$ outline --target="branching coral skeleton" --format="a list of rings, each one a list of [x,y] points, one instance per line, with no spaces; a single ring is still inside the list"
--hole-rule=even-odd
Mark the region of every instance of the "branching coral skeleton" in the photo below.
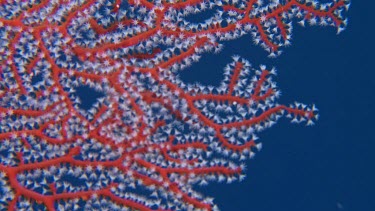
[[[0,3],[0,210],[218,210],[212,199],[193,190],[196,185],[205,185],[211,181],[230,182],[244,179],[245,167],[243,161],[254,156],[262,147],[256,134],[272,126],[282,115],[291,118],[293,122],[312,125],[318,116],[315,107],[297,103],[290,105],[281,105],[276,102],[280,95],[273,80],[277,70],[263,66],[253,68],[248,61],[233,55],[233,62],[225,68],[225,79],[219,87],[186,84],[178,78],[178,73],[199,60],[204,52],[220,52],[224,41],[238,38],[246,34],[252,34],[254,44],[262,46],[274,57],[281,53],[281,48],[291,43],[292,19],[301,24],[336,26],[340,33],[348,23],[342,14],[350,7],[348,0],[338,0],[323,4],[308,0],[275,0],[265,4],[260,0],[215,0],[159,1],[136,0],[122,1],[47,0],[35,1],[5,0]],[[79,107],[80,99],[75,93],[78,86],[88,86],[104,94],[91,109],[85,110]],[[186,16],[198,14],[207,9],[215,10],[215,14],[200,24],[187,21]]]

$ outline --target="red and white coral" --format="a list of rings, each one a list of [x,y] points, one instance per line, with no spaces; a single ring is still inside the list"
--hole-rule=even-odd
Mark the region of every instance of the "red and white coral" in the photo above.
[[[276,104],[276,99],[281,95],[272,79],[276,71],[265,67],[253,68],[247,61],[235,56],[232,63],[225,68],[225,79],[220,87],[214,87],[183,83],[177,76],[177,72],[197,61],[203,52],[221,50],[221,41],[236,38],[249,33],[253,35],[254,43],[263,46],[273,56],[279,55],[280,47],[290,44],[292,19],[297,18],[301,25],[305,23],[336,26],[339,32],[345,27],[346,21],[341,14],[350,4],[345,0],[337,0],[332,3],[320,4],[314,1],[304,0],[273,1],[265,5],[256,0],[209,1],[149,1],[141,0],[119,1],[81,1],[54,0],[50,1],[0,1],[0,210],[125,210],[129,209],[146,210],[217,210],[212,200],[194,191],[194,184],[203,184],[213,180],[230,182],[243,179],[244,167],[241,161],[251,156],[262,147],[257,140],[257,133],[271,126],[283,115],[292,118],[292,122],[304,122],[311,125],[316,117],[315,108],[298,103],[288,106]],[[86,85],[103,93],[103,97],[88,112],[79,108],[79,98],[74,95],[76,87]],[[203,23],[192,23],[185,20],[186,15],[197,13],[208,8],[215,10],[215,14]]]

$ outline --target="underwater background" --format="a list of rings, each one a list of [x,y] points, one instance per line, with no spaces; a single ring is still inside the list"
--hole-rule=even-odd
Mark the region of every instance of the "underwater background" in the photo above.
[[[218,85],[222,78],[222,68],[231,61],[231,55],[236,54],[250,61],[255,68],[264,63],[269,67],[275,66],[279,72],[275,79],[282,94],[279,103],[286,104],[296,101],[308,104],[313,103],[318,107],[320,118],[313,127],[306,127],[301,124],[290,124],[288,119],[281,119],[276,125],[259,135],[264,147],[253,159],[247,162],[246,180],[228,185],[213,183],[199,189],[206,194],[213,196],[220,209],[224,211],[240,210],[259,211],[371,211],[375,210],[375,151],[375,98],[374,37],[374,13],[375,3],[371,1],[353,1],[348,13],[349,23],[345,31],[336,36],[336,29],[331,27],[310,26],[304,27],[294,23],[293,38],[291,46],[283,49],[283,53],[277,58],[268,58],[267,53],[260,46],[253,46],[250,35],[224,43],[225,47],[220,54],[205,54],[199,62],[181,74],[181,78],[188,83],[198,81],[203,84]]]

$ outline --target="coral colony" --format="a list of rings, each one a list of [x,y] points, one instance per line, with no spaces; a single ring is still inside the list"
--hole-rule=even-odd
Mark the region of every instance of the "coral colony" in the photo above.
[[[225,67],[223,83],[217,87],[183,83],[177,74],[199,60],[204,53],[221,51],[224,40],[234,39],[246,34],[252,34],[254,44],[262,46],[273,58],[280,53],[280,48],[290,44],[293,19],[301,24],[335,26],[339,32],[345,28],[346,20],[343,15],[349,6],[348,0],[336,0],[330,3],[320,3],[309,0],[161,0],[97,0],[1,0],[0,6],[0,210],[218,210],[212,199],[195,191],[196,186],[214,182],[231,182],[244,179],[246,170],[243,162],[254,155],[262,146],[256,134],[274,125],[281,116],[290,117],[292,122],[311,124],[318,118],[315,107],[297,103],[290,105],[281,105],[276,102],[280,94],[273,79],[277,70],[263,66],[253,68],[247,60],[233,56],[233,62]],[[80,104],[81,98],[75,93],[81,86],[102,94],[90,109],[83,109]],[[187,17],[212,10],[212,16],[201,23],[188,22]]]

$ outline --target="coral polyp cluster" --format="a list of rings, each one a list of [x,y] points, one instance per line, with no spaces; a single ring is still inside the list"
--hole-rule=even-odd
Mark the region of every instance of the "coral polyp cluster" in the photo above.
[[[280,93],[273,79],[277,70],[265,66],[253,67],[248,61],[233,55],[233,61],[225,69],[223,82],[217,87],[183,83],[177,73],[199,61],[204,52],[217,52],[221,50],[223,41],[237,38],[246,34],[252,34],[254,43],[263,47],[274,57],[281,53],[280,48],[290,44],[293,18],[302,23],[337,26],[339,32],[347,25],[342,13],[349,7],[349,1],[342,0],[321,4],[314,1],[302,0],[273,1],[265,3],[259,0],[228,0],[151,1],[143,0],[116,1],[92,0],[0,1],[0,210],[218,210],[212,199],[193,190],[196,185],[205,185],[212,181],[231,182],[244,179],[245,169],[244,161],[254,156],[262,147],[256,134],[274,125],[280,117],[287,116],[293,122],[312,125],[317,118],[317,108],[299,103],[283,105],[277,103]],[[88,109],[80,108],[81,98],[75,91],[84,86],[103,95]],[[187,16],[201,13],[206,10],[214,11],[211,17],[200,23],[189,22]]]

